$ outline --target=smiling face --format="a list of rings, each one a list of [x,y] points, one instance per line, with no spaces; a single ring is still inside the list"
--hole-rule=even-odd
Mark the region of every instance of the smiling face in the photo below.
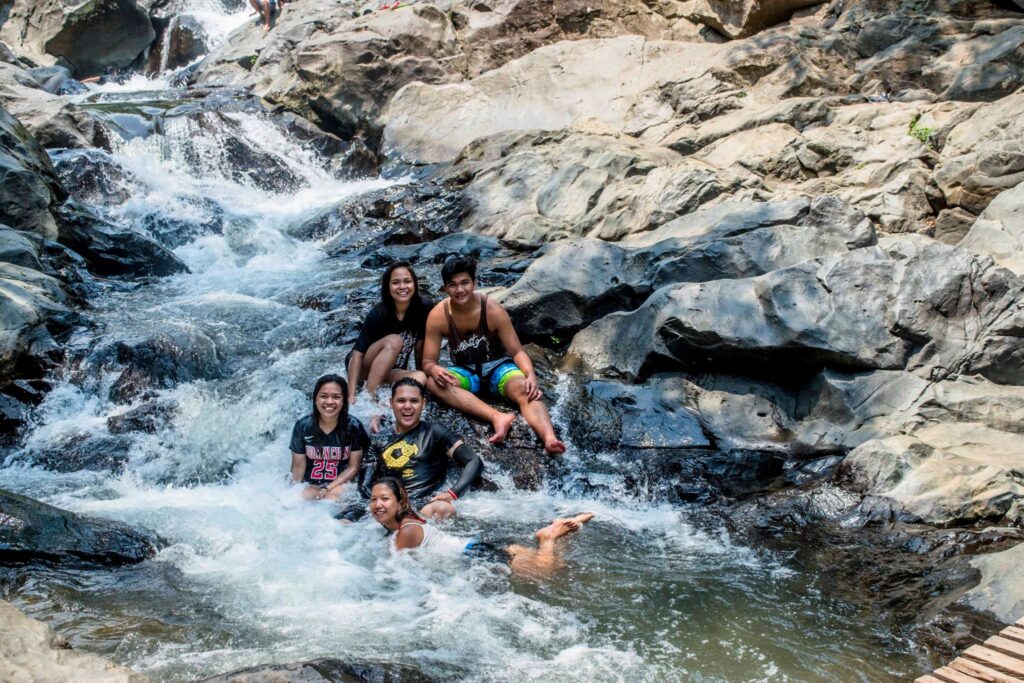
[[[369,504],[369,511],[376,521],[386,527],[391,528],[397,525],[397,520],[401,507],[400,501],[388,485],[384,484],[378,484],[372,487]]]
[[[397,431],[402,432],[410,430],[419,423],[424,407],[424,396],[417,386],[399,386],[394,391],[391,401],[391,406],[395,416]]]
[[[445,291],[454,303],[458,305],[464,305],[470,301],[475,289],[476,284],[474,279],[469,273],[461,272],[454,275],[444,283],[444,287]]]
[[[394,302],[401,304],[408,304],[416,292],[416,283],[412,274],[408,268],[400,267],[393,270],[388,282],[389,291]]]
[[[320,387],[315,396],[315,404],[321,419],[330,421],[337,420],[340,413],[344,405],[345,398],[341,385],[334,382],[327,382]]]

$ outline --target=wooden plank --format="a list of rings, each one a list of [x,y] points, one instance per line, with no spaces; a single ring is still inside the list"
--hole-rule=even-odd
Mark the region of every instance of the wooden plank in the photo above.
[[[967,648],[962,655],[998,670],[1014,674],[1021,678],[1024,682],[1024,661],[1022,661],[988,649],[982,646],[976,645]]]
[[[1024,644],[999,636],[994,636],[985,641],[985,646],[991,649],[1018,659],[1024,659]]]
[[[944,681],[935,677],[931,675],[925,675],[915,679],[915,683],[948,683],[948,681]]]
[[[1001,632],[1000,635],[1006,638],[1015,640],[1024,643],[1024,629],[1015,627],[1008,627]]]
[[[962,670],[969,667],[963,667],[957,668],[953,666],[961,660],[955,660],[949,666],[940,668],[934,672],[935,676],[939,677],[948,683],[1006,683],[1003,681],[993,681],[992,679],[974,676],[969,672]]]
[[[978,680],[988,683],[1018,683],[1023,680],[1014,676],[996,670],[983,664],[978,663],[965,658],[959,658],[950,663],[949,668],[951,668],[974,677]]]
[[[1023,618],[1015,622],[1015,626],[1022,628],[1024,628],[1024,618]]]

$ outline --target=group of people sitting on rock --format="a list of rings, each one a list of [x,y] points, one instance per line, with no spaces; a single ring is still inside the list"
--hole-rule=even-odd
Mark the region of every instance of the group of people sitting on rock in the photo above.
[[[296,421],[291,440],[291,480],[304,485],[302,497],[314,500],[337,500],[349,483],[355,482],[369,498],[369,505],[358,503],[347,506],[337,517],[351,523],[369,512],[388,532],[392,549],[429,548],[506,561],[515,573],[545,573],[563,565],[554,541],[578,529],[593,516],[588,514],[557,520],[537,533],[537,549],[514,545],[501,549],[475,539],[458,539],[426,522],[450,519],[456,514],[455,504],[481,476],[484,462],[473,449],[443,426],[421,420],[428,395],[492,425],[491,444],[502,444],[517,416],[488,405],[480,395],[512,401],[552,455],[565,452],[543,401],[532,361],[523,348],[503,305],[476,290],[476,263],[468,257],[453,257],[444,264],[440,275],[447,298],[436,304],[420,292],[414,268],[406,261],[392,263],[381,276],[380,301],[369,312],[346,363],[349,381],[333,373],[320,377],[314,386],[312,413]],[[380,386],[391,384],[390,408],[394,433],[364,467],[364,457],[370,449],[370,437],[361,422],[349,412],[362,382],[373,401]],[[446,488],[450,460],[462,468],[456,484]],[[451,364],[446,367],[440,363],[441,339],[447,339]],[[377,434],[381,427],[379,414],[371,420],[371,431]]]

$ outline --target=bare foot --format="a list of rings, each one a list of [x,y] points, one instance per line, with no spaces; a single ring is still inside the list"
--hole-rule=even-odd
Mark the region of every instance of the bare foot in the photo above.
[[[564,443],[553,436],[544,442],[544,449],[548,454],[557,455],[563,454],[566,450]]]
[[[536,536],[539,542],[552,541],[579,530],[582,526],[593,518],[593,513],[583,513],[571,518],[559,518],[555,520],[548,526],[536,532]]]
[[[516,419],[516,415],[511,413],[506,413],[498,411],[496,416],[493,420],[492,425],[495,431],[494,435],[487,440],[492,444],[499,444],[503,443]]]

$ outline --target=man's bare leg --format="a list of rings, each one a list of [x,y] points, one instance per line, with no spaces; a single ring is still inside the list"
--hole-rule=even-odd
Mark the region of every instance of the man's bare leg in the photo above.
[[[488,441],[493,444],[499,444],[503,442],[515,420],[516,415],[496,410],[473,394],[459,387],[441,388],[429,377],[427,387],[431,394],[447,405],[451,406],[480,420],[490,423],[494,429],[495,433]]]
[[[506,382],[505,393],[507,398],[517,404],[524,418],[544,444],[545,451],[551,454],[560,454],[565,452],[565,444],[556,437],[552,421],[544,403],[540,400],[530,401],[524,388],[525,379],[521,377],[513,377]]]
[[[556,519],[551,524],[535,533],[538,543],[537,549],[532,549],[517,545],[510,546],[508,550],[512,557],[510,565],[514,573],[519,573],[538,578],[542,578],[557,570],[564,568],[565,564],[556,545],[557,540],[578,530],[593,518],[593,513],[583,513],[574,517]]]

